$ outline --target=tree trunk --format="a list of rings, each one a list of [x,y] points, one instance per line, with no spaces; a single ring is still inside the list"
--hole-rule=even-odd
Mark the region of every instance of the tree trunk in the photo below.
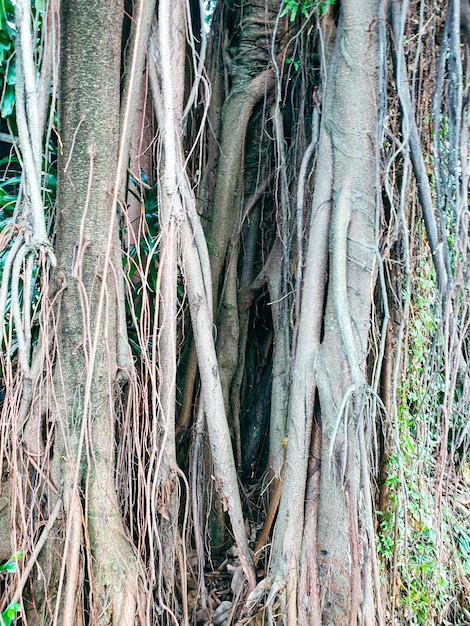
[[[324,111],[324,127],[333,146],[332,213],[329,231],[329,275],[323,339],[317,363],[317,375],[322,426],[321,477],[318,516],[318,561],[320,588],[323,596],[322,617],[324,623],[347,624],[363,623],[371,625],[376,623],[375,608],[378,589],[372,590],[373,559],[375,555],[374,526],[371,514],[371,488],[363,478],[370,475],[369,455],[364,440],[371,431],[367,379],[367,348],[374,277],[377,164],[377,133],[378,37],[377,30],[378,2],[342,1],[341,17],[329,74],[328,93]]]
[[[287,585],[288,618],[297,615],[296,598],[288,590],[297,588],[304,524],[309,529],[312,521],[303,519],[316,381],[320,408],[321,432],[321,472],[318,507],[307,507],[307,513],[317,515],[316,530],[306,531],[304,548],[313,560],[303,559],[300,575],[307,587],[299,590],[298,602],[311,624],[317,623],[320,612],[324,624],[354,624],[362,619],[369,624],[375,623],[371,553],[375,551],[368,485],[363,484],[363,474],[369,474],[368,459],[363,440],[367,422],[366,351],[372,295],[376,205],[375,198],[377,151],[377,106],[375,100],[378,60],[377,37],[377,3],[350,0],[341,2],[341,14],[334,50],[328,66],[319,150],[319,168],[317,172],[304,281],[304,288],[289,411],[288,440],[284,486],[274,540],[274,590]],[[313,458],[308,493],[317,490],[318,475]],[[318,546],[316,556],[310,545],[312,531]],[[327,307],[323,313],[323,293]]]
[[[59,588],[64,587],[55,622],[81,624],[83,611],[86,606],[96,624],[134,625],[137,595],[136,560],[125,534],[115,489],[115,399],[117,390],[118,304],[117,300],[119,273],[114,265],[114,251],[119,246],[118,225],[113,209],[113,194],[116,178],[119,141],[120,101],[119,95],[122,6],[117,0],[92,5],[63,6],[61,16],[60,132],[61,150],[59,163],[58,205],[56,235],[57,269],[55,273],[55,338],[58,354],[54,376],[55,401],[52,406],[56,435],[52,473],[56,487],[63,492],[64,516],[60,544],[50,549],[51,557],[63,551]],[[89,595],[84,594],[82,576],[89,580]]]

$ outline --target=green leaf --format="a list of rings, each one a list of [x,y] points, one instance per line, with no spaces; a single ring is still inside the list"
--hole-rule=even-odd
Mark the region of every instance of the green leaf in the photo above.
[[[15,553],[6,563],[0,566],[0,571],[5,571],[9,573],[13,573],[16,571],[17,563],[23,556],[23,552],[19,552]]]
[[[6,77],[6,83],[11,86],[14,86],[16,82],[16,57],[12,56],[9,61],[8,66]]]
[[[298,10],[300,0],[286,0],[284,8],[281,13],[279,17],[283,17],[286,15],[290,12],[291,13],[290,20],[290,22],[294,20]]]
[[[304,17],[308,18],[309,14],[309,9],[311,9],[315,8],[315,2],[312,7],[311,5],[310,7],[310,3],[305,0],[304,1],[301,7],[301,12]]]
[[[7,34],[11,36],[9,37],[14,37],[15,31],[12,26],[14,21],[14,8],[10,0],[0,0],[0,30],[3,34]]]
[[[11,85],[7,85],[4,92],[1,102],[0,114],[4,119],[11,115],[14,109],[15,97],[15,92]]]
[[[9,560],[11,561],[9,561],[3,565],[0,566],[0,571],[5,571],[9,573],[14,573],[16,570],[16,562]]]
[[[12,603],[3,611],[1,615],[4,626],[10,626],[14,619],[17,613],[20,612],[21,608],[20,604],[16,602],[17,603]]]
[[[3,189],[8,186],[17,185],[21,183],[21,176],[12,176],[12,177],[0,182],[0,189]]]
[[[290,20],[292,23],[295,19],[298,11],[299,6],[300,5],[296,4],[292,6],[291,11]]]
[[[5,37],[4,33],[0,30],[0,61],[1,65],[0,69],[0,73],[4,75],[4,68],[5,60],[10,56],[11,52],[11,41]]]

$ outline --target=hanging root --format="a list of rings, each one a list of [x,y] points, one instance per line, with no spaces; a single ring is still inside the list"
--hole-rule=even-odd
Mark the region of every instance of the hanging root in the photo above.
[[[30,369],[31,339],[31,312],[34,283],[34,278],[40,268],[44,268],[48,264],[55,266],[55,257],[51,247],[48,242],[44,242],[37,248],[33,240],[31,228],[23,226],[19,231],[15,240],[8,253],[5,261],[0,292],[0,323],[3,327],[6,316],[7,300],[9,292],[11,298],[10,305],[11,313],[10,322],[14,325],[16,333],[20,366],[24,374],[28,376]],[[23,290],[19,289],[23,283]]]

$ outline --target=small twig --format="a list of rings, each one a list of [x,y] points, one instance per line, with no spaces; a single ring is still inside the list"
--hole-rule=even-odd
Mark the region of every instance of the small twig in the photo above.
[[[76,140],[78,133],[79,130],[82,124],[84,123],[85,119],[83,116],[78,123],[76,128],[75,128],[72,140],[68,158],[64,168],[64,175],[66,175],[68,171],[73,154]]]

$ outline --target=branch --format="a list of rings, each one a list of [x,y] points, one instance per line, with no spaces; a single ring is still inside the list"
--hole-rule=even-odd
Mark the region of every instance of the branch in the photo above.
[[[184,265],[183,269],[187,286],[189,306],[198,358],[202,394],[215,474],[217,478],[221,497],[225,503],[230,517],[235,540],[239,550],[239,556],[248,585],[248,593],[255,588],[255,575],[246,535],[229,429],[227,422],[217,360],[212,332],[212,315],[205,292],[206,287],[201,268],[200,254],[196,246],[188,221],[184,221],[181,228]]]

